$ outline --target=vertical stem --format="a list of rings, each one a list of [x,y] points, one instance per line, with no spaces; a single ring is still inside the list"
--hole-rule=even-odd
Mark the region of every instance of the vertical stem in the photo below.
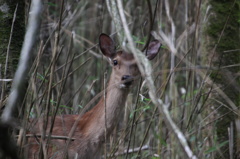
[[[114,23],[115,27],[116,27],[116,31],[118,36],[119,43],[122,44],[124,39],[124,31],[122,31],[122,26],[119,13],[117,8],[117,4],[116,4],[115,0],[106,0],[107,7],[110,14]]]
[[[10,47],[12,39],[13,30],[14,24],[16,18],[16,14],[18,6],[18,4],[17,4],[15,9],[12,23],[10,35],[9,42],[7,47],[7,51],[5,63],[5,67],[4,72],[3,79],[6,79],[7,71],[8,67],[8,63],[9,55]],[[2,84],[2,90],[0,104],[0,108],[2,105],[3,99],[5,95],[6,82],[3,81]]]
[[[129,43],[129,49],[133,54],[140,70],[141,74],[146,75],[145,78],[147,85],[149,89],[149,95],[152,100],[152,101],[157,108],[158,106],[160,110],[166,124],[174,133],[179,142],[183,149],[187,157],[193,159],[197,159],[188,145],[187,141],[184,135],[177,126],[172,119],[169,113],[167,106],[164,105],[161,100],[156,97],[156,89],[155,89],[151,74],[152,70],[149,64],[149,60],[148,62],[145,56],[144,58],[143,56],[139,50],[137,50],[130,35],[131,35],[129,29],[127,25],[127,22],[125,17],[121,0],[117,0],[117,1],[119,12],[126,36]],[[140,149],[140,151],[143,144],[142,142]]]
[[[107,85],[106,87],[107,79],[106,81],[107,77],[107,72],[105,72],[104,75],[104,111],[105,115],[104,113],[105,121],[105,145],[104,143],[105,147],[104,146],[105,150],[104,153],[105,151],[105,159],[107,159],[107,141],[106,143],[107,139],[107,110],[106,106],[107,108],[106,103],[106,91]]]

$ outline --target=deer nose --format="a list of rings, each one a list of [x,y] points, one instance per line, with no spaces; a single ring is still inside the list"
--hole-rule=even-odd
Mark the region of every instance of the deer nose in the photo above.
[[[122,80],[124,85],[126,86],[124,87],[130,87],[128,86],[132,85],[133,81],[133,77],[129,75],[124,75],[123,77],[122,75]]]
[[[126,75],[122,76],[122,81],[130,79],[132,77],[129,75]]]

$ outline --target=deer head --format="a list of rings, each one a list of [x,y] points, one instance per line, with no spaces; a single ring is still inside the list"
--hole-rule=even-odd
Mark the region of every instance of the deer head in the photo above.
[[[116,51],[116,47],[114,41],[107,35],[102,33],[99,37],[99,42],[100,48],[104,56],[108,58],[111,66],[112,66],[112,76],[111,78],[116,86],[121,89],[127,89],[132,85],[134,81],[140,74],[137,64],[134,58],[133,54],[120,50],[121,51]],[[155,41],[150,42],[147,48],[146,53],[146,57],[150,60],[154,59],[159,51],[161,46],[161,43],[157,40],[153,40]]]

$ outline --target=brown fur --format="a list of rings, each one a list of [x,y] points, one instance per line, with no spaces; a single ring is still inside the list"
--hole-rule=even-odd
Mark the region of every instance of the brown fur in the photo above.
[[[78,123],[73,135],[72,138],[76,139],[70,143],[67,153],[69,158],[87,159],[102,158],[99,155],[101,150],[101,146],[104,142],[105,138],[105,127],[106,129],[107,136],[109,136],[114,128],[120,120],[123,109],[125,105],[126,100],[133,81],[140,75],[134,56],[123,51],[115,52],[115,46],[113,40],[109,36],[105,34],[101,34],[99,39],[100,41],[100,48],[103,54],[104,55],[109,58],[112,65],[112,73],[108,85],[106,99],[102,97],[97,105],[92,109],[83,115]],[[64,136],[68,136],[71,129],[78,117],[78,115],[63,115],[61,116],[57,116],[55,120],[52,135]],[[48,158],[57,159],[63,158],[63,151],[66,145],[67,140],[61,139],[52,139],[48,146]],[[29,159],[38,158],[39,144],[35,138],[30,138],[27,146],[26,146],[29,151]],[[155,57],[161,45],[155,41],[148,50],[151,54],[151,58]],[[39,126],[40,122],[35,125],[32,133],[40,134]],[[46,133],[48,136],[50,124],[49,124]],[[106,107],[106,116],[105,113],[105,105]],[[118,63],[114,65],[114,61]],[[130,85],[129,83],[129,79],[131,80]],[[105,116],[107,121],[105,123]]]
[[[104,142],[105,132],[104,98],[102,97],[98,104],[92,109],[83,115],[80,120],[77,126],[74,134],[72,138],[74,138],[77,140],[72,141],[69,147],[68,157],[73,159],[77,152],[80,159],[84,159],[93,158],[99,158],[100,145]],[[121,65],[121,69],[116,67],[113,71],[108,85],[109,89],[107,92],[106,102],[107,116],[107,135],[111,134],[112,131],[119,121],[122,113],[129,90],[129,88],[123,89],[119,88],[119,84],[121,83],[121,77],[126,74],[139,74],[138,70],[132,70],[125,66]],[[52,135],[64,136],[68,136],[71,129],[78,116],[79,115],[65,115],[61,116],[56,117],[53,130]],[[59,158],[63,155],[61,151],[55,151],[53,149],[62,150],[66,144],[65,140],[56,139],[52,139],[49,153],[52,158]],[[30,150],[29,158],[36,158],[33,156],[37,156],[38,149],[38,145],[34,139],[30,139],[29,143],[33,149]],[[35,128],[35,130],[38,129],[38,124]],[[116,77],[116,71],[119,74]],[[128,72],[122,72],[122,70],[126,71]],[[133,72],[137,71],[137,73]],[[46,131],[49,132],[49,130]]]

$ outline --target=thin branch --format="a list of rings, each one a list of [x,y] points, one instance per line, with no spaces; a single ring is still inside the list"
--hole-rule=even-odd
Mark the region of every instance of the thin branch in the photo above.
[[[14,79],[0,79],[0,81],[5,82],[10,82]]]
[[[45,135],[45,137],[51,137],[49,138],[53,139],[68,140],[69,140],[69,139],[73,141],[77,139],[75,138],[69,138],[68,136],[64,136],[52,135]],[[39,134],[27,134],[24,136],[29,137],[39,137],[39,138],[43,136]],[[21,136],[19,135],[14,136],[17,137],[17,138]]]
[[[149,95],[152,100],[152,101],[161,111],[161,113],[166,124],[174,133],[176,137],[179,141],[187,157],[193,159],[197,159],[188,145],[186,138],[174,122],[171,117],[167,108],[162,102],[161,100],[156,98],[156,92],[151,74],[152,70],[150,65],[148,61],[135,46],[128,27],[127,22],[125,17],[121,0],[117,0],[117,1],[119,12],[126,36],[129,43],[129,49],[133,54],[138,64],[141,73],[146,75],[145,79],[148,87],[149,89]]]

